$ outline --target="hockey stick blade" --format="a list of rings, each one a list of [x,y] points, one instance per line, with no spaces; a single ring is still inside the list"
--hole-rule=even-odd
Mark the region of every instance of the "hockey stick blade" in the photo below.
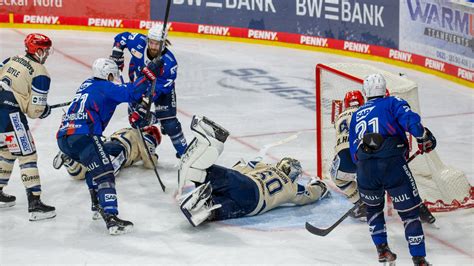
[[[331,232],[335,228],[343,221],[349,216],[349,214],[359,207],[362,203],[361,199],[359,201],[355,203],[353,207],[350,209],[340,218],[334,224],[327,228],[319,228],[314,226],[307,222],[306,221],[305,227],[309,232],[315,235],[321,236],[325,236]],[[422,153],[419,150],[412,155],[410,157],[407,161],[407,163],[411,162],[414,159],[420,154]]]
[[[348,217],[351,212],[352,212],[361,205],[361,202],[359,201],[350,209],[337,221],[334,224],[327,228],[319,228],[314,226],[307,222],[306,222],[305,226],[306,230],[315,235],[321,236],[325,236],[328,234],[335,228],[343,221]]]

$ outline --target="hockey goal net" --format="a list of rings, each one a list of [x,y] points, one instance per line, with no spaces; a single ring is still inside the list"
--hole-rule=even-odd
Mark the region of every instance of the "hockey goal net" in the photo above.
[[[387,72],[369,65],[350,63],[325,64],[316,65],[316,123],[317,173],[319,177],[330,179],[329,170],[335,154],[334,150],[335,142],[335,131],[333,123],[335,117],[341,109],[345,93],[352,90],[362,90],[363,78],[369,74],[380,73],[385,77],[390,94],[405,99],[410,105],[413,110],[421,115],[419,105],[417,84],[405,77]],[[457,169],[443,165],[436,151],[426,154],[420,155],[410,163],[410,167],[416,180],[420,195],[431,211],[448,211],[461,208],[469,208],[474,207],[474,191],[463,172]],[[411,153],[415,152],[417,148],[416,139],[409,135]]]

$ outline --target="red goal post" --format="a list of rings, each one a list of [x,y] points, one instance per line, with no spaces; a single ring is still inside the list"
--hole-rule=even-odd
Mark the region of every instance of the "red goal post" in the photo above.
[[[383,75],[387,82],[387,87],[391,95],[403,98],[410,104],[412,110],[421,115],[419,104],[417,84],[403,75],[391,73],[370,65],[351,63],[335,63],[331,64],[318,64],[315,71],[316,87],[316,156],[317,176],[324,179],[330,179],[329,171],[334,155],[335,138],[334,117],[339,105],[343,99],[346,92],[353,90],[362,90],[363,78],[370,74],[379,73]],[[433,211],[448,211],[460,208],[469,208],[474,207],[474,191],[463,172],[457,169],[444,165],[436,151],[418,157],[410,163],[410,167],[416,180],[420,194],[426,205]],[[409,135],[410,147],[417,149],[416,139]]]

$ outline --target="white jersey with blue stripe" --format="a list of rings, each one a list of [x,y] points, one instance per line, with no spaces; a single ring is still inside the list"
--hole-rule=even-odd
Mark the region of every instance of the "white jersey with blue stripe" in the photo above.
[[[38,118],[43,112],[47,103],[47,98],[50,87],[51,79],[44,65],[37,62],[27,55],[18,55],[7,59],[0,65],[0,81],[2,89],[11,91],[20,107],[21,111],[31,118]]]

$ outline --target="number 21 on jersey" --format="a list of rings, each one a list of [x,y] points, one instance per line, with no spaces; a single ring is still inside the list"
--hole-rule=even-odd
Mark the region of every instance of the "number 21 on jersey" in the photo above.
[[[355,130],[359,140],[363,139],[363,137],[367,130],[370,131],[367,133],[379,133],[379,124],[378,117],[374,117],[368,121],[368,123],[364,120],[361,121],[356,124],[356,126]],[[368,128],[369,126],[369,130]]]

